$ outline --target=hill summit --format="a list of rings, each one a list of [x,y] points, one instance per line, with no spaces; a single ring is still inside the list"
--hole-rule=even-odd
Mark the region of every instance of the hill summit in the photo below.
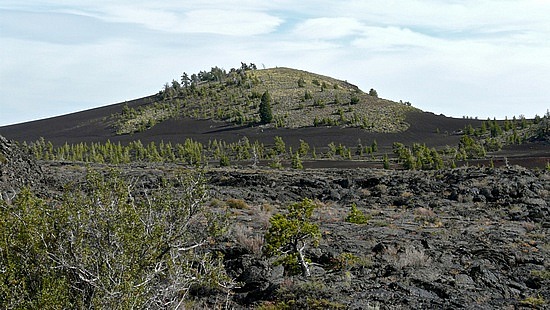
[[[269,93],[271,100],[271,117],[267,127],[288,128],[299,128],[317,126],[357,127],[373,132],[399,132],[407,129],[409,125],[405,122],[406,112],[417,110],[409,105],[379,98],[376,90],[372,89],[367,93],[350,83],[325,76],[290,68],[276,68],[257,70],[254,64],[247,65],[243,63],[240,68],[228,71],[215,67],[210,70],[190,75],[183,73],[180,81],[175,80],[164,85],[163,89],[146,104],[135,108],[126,105],[121,113],[112,117],[111,121],[118,134],[127,134],[145,130],[169,118],[187,117],[229,122],[237,125],[250,126],[262,124],[259,109],[263,95]]]

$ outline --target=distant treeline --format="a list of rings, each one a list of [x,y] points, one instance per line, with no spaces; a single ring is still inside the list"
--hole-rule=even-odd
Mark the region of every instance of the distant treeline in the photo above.
[[[267,160],[272,161],[271,165],[275,167],[281,167],[280,161],[287,160],[294,162],[298,168],[302,159],[357,159],[377,152],[377,142],[373,141],[369,146],[358,144],[354,150],[341,144],[329,143],[326,152],[319,153],[302,139],[297,147],[287,146],[283,138],[276,136],[272,145],[267,146],[257,141],[251,142],[246,136],[236,142],[228,143],[221,140],[211,140],[206,144],[187,138],[184,143],[156,142],[143,143],[139,140],[130,142],[126,145],[109,141],[105,142],[68,144],[57,147],[42,138],[29,144],[23,142],[23,147],[29,151],[39,160],[75,161],[100,163],[121,164],[133,162],[170,162],[194,165],[202,165],[218,161],[220,166],[228,166],[233,161],[248,161],[252,164],[256,164],[261,160]]]
[[[393,143],[391,159],[387,154],[380,152],[376,140],[364,145],[359,139],[354,147],[330,141],[322,152],[301,139],[298,146],[288,146],[281,137],[276,136],[272,144],[266,145],[257,141],[251,142],[246,136],[236,142],[229,143],[221,140],[211,140],[206,144],[187,138],[184,143],[152,142],[145,144],[138,140],[124,145],[119,142],[65,144],[57,147],[42,138],[29,144],[24,141],[23,146],[39,160],[73,161],[118,164],[137,162],[169,162],[193,165],[204,165],[216,162],[221,166],[229,166],[233,162],[249,161],[253,166],[262,161],[268,161],[273,168],[282,168],[281,161],[289,161],[292,168],[303,168],[302,159],[368,160],[380,163],[384,168],[397,167],[405,169],[418,169],[429,170],[455,167],[455,162],[485,158],[488,153],[498,151],[505,145],[520,144],[529,139],[546,139],[550,131],[550,113],[529,121],[524,118],[503,121],[489,120],[482,122],[478,129],[469,125],[457,134],[462,134],[459,144],[438,149],[428,147],[424,144],[416,143],[408,146],[398,142]]]

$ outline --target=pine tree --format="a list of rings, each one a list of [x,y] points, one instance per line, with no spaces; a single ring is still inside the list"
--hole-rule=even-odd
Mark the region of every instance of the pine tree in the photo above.
[[[267,91],[262,95],[261,100],[260,106],[259,108],[260,120],[262,124],[267,124],[272,122],[273,118],[271,106],[271,97],[268,91]]]
[[[299,151],[294,153],[296,154],[292,155],[291,162],[291,167],[294,169],[304,169],[302,161],[300,157]]]
[[[369,92],[369,95],[374,97],[378,98],[378,95],[376,90],[372,88],[371,88]]]
[[[385,169],[389,169],[390,167],[389,159],[387,154],[384,154],[383,159],[383,168]]]

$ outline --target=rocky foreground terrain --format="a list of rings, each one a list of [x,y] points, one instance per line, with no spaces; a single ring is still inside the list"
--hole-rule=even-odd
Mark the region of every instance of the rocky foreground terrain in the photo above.
[[[1,199],[10,199],[24,186],[36,188],[41,186],[41,181],[43,177],[43,173],[40,166],[36,162],[30,155],[25,153],[13,142],[0,135],[0,189]]]
[[[228,295],[219,291],[195,291],[192,295],[202,306],[215,308],[312,309],[544,309],[550,307],[550,173],[542,170],[530,170],[516,166],[495,169],[471,167],[439,171],[401,171],[374,169],[331,169],[281,170],[249,168],[231,169],[210,168],[205,171],[210,188],[210,208],[229,211],[231,221],[229,235],[222,244],[212,245],[212,250],[224,253],[224,264],[228,274],[241,284]],[[273,214],[284,211],[285,206],[304,198],[313,199],[318,205],[313,219],[321,228],[322,238],[318,247],[309,248],[305,253],[311,261],[312,275],[308,278],[292,275],[262,254],[263,238]],[[41,169],[29,158],[17,153],[8,140],[1,140],[1,189],[5,199],[22,186],[31,186],[43,195],[59,195],[65,183],[83,181],[87,166],[77,163],[41,162]],[[170,178],[182,166],[168,165],[133,164],[117,167],[123,174],[148,186],[154,186],[162,179]],[[366,224],[354,224],[345,221],[353,202],[368,219]],[[91,165],[95,169],[104,169],[108,167]]]
[[[499,169],[468,168],[431,172],[368,170],[320,170],[299,172],[289,171],[276,172],[256,171],[211,172],[212,193],[220,199],[240,196],[252,205],[260,203],[280,205],[306,197],[314,198],[320,202],[317,219],[322,228],[323,240],[319,248],[312,250],[310,254],[316,267],[312,281],[317,281],[321,296],[337,302],[351,309],[363,309],[370,305],[378,305],[382,308],[409,308],[413,309],[442,308],[454,309],[459,308],[512,308],[533,305],[534,298],[546,306],[550,296],[548,271],[550,214],[550,174],[516,167]],[[351,224],[344,221],[352,203],[356,203],[359,209],[372,217],[366,225]],[[246,211],[239,218],[243,225],[251,226],[254,231],[261,230],[261,214]],[[349,253],[358,260],[335,270],[331,263],[341,257],[343,253]]]
[[[325,307],[348,309],[428,309],[510,309],[538,307],[548,307],[550,299],[550,173],[543,171],[536,171],[514,166],[496,169],[468,168],[431,172],[370,169],[343,170],[337,169],[304,170],[208,169],[207,174],[211,188],[212,207],[229,209],[234,224],[226,244],[215,249],[224,252],[227,272],[243,284],[233,297],[236,307],[247,307],[271,301],[285,300],[290,307],[303,308]],[[318,247],[309,249],[307,253],[312,262],[312,277],[287,276],[282,267],[273,266],[262,254],[263,235],[268,227],[270,216],[287,206],[306,197],[314,199],[319,205],[314,218],[322,230],[322,241]],[[122,167],[126,174],[151,185],[171,175],[178,167],[163,165],[135,165]],[[84,168],[80,165],[55,163],[43,167],[50,184],[83,177]],[[353,202],[370,220],[365,225],[353,224],[345,221]],[[210,297],[210,304],[216,304],[216,295]]]

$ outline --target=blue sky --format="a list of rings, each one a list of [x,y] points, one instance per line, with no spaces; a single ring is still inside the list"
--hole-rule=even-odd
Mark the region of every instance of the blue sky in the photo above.
[[[132,99],[158,92],[164,83],[180,77],[183,72],[193,73],[216,66],[227,69],[240,66],[240,61],[256,63],[258,67],[291,67],[347,80],[365,90],[375,88],[382,98],[407,101],[423,110],[455,117],[470,116],[483,118],[544,115],[550,104],[550,1],[538,0],[460,1],[456,0],[312,1],[202,0],[158,1],[122,0],[118,1],[44,0],[3,0],[0,5],[0,126],[54,116]]]

